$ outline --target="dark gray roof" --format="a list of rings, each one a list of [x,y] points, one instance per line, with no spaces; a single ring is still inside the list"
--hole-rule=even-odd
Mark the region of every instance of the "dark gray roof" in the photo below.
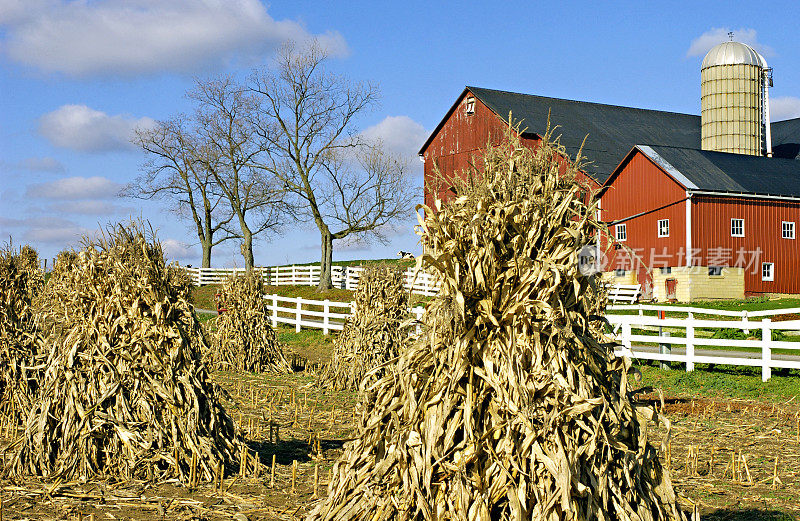
[[[800,161],[789,159],[736,154],[657,145],[641,146],[636,147],[663,167],[666,166],[650,153],[652,150],[686,179],[677,178],[686,188],[712,192],[755,194],[791,197],[800,197]],[[695,186],[685,186],[690,183]]]
[[[771,125],[773,156],[778,157],[796,159],[800,160],[800,118],[774,122]]]
[[[605,181],[630,150],[638,143],[651,143],[700,149],[700,116],[560,99],[472,87],[467,87],[477,98],[505,122],[511,112],[514,123],[521,122],[521,128],[530,133],[543,134],[547,126],[548,114],[552,125],[560,125],[556,133],[561,135],[561,141],[571,155],[575,154],[585,138],[584,155],[592,163],[584,169],[601,184]]]
[[[569,153],[574,156],[586,137],[584,156],[591,162],[584,170],[602,185],[635,145],[644,143],[663,146],[700,150],[700,116],[561,99],[468,86],[465,90],[469,91],[505,122],[510,112],[515,123],[521,123],[521,128],[528,134],[542,134],[546,131],[549,113],[551,125],[559,125],[556,132]],[[771,123],[771,127],[774,158],[800,159],[800,118]],[[741,169],[755,165],[750,159],[765,159],[759,157],[709,152],[712,154],[722,154],[726,157],[719,160],[727,171],[739,171],[732,165],[744,157]],[[423,146],[420,153],[425,150],[456,105],[454,105]],[[764,168],[784,171],[776,163]]]

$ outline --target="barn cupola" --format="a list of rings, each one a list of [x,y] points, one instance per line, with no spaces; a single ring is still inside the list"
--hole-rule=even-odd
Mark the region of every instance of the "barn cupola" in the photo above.
[[[714,47],[704,57],[701,67],[701,149],[706,150],[753,155],[771,155],[768,90],[772,83],[771,69],[767,66],[766,60],[749,45],[729,40]]]

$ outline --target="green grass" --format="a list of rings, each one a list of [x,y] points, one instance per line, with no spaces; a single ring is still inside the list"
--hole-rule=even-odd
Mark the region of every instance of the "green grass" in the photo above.
[[[675,368],[671,370],[661,370],[656,365],[644,364],[635,366],[641,371],[643,381],[636,381],[632,374],[629,378],[630,385],[634,387],[650,386],[654,388],[662,388],[667,395],[685,397],[699,396],[732,399],[742,399],[769,402],[785,402],[800,399],[800,371],[782,370],[773,369],[772,378],[766,382],[761,382],[761,369],[749,367],[716,366],[710,367],[705,364],[698,364],[695,371],[686,372],[682,365],[673,364]]]

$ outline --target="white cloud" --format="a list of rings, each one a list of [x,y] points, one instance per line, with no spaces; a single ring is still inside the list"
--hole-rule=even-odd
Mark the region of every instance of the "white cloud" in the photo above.
[[[62,214],[73,214],[99,216],[110,216],[123,210],[123,209],[106,201],[94,200],[85,200],[83,201],[68,201],[52,205],[50,209],[55,212]]]
[[[102,0],[92,2],[61,0],[38,0],[28,3],[21,0],[6,0],[6,5],[0,11],[0,24],[5,25],[4,51],[12,60],[49,72],[58,72],[76,76],[150,73],[166,71],[194,71],[222,66],[237,59],[254,60],[265,55],[287,40],[306,41],[315,37],[334,55],[346,55],[348,51],[344,38],[336,31],[312,36],[300,22],[289,20],[275,20],[268,14],[266,6],[258,0]]]
[[[765,57],[774,56],[774,49],[757,41],[757,33],[755,29],[741,28],[733,31],[728,27],[720,27],[711,29],[693,40],[687,52],[687,57],[698,56],[705,56],[709,50],[718,44],[729,40],[728,32],[734,32],[733,39],[738,42],[744,43],[752,47]]]
[[[31,172],[37,172],[60,173],[65,171],[65,168],[63,164],[57,160],[51,157],[29,157],[13,163],[8,163],[0,161],[0,167],[6,169],[23,170]]]
[[[800,118],[800,98],[789,96],[785,96],[781,97],[770,97],[769,101],[770,117],[771,121],[777,121],[795,118]]]
[[[361,135],[370,140],[380,139],[389,149],[407,158],[416,158],[418,152],[429,133],[424,127],[407,116],[387,116],[384,120],[364,130]]]
[[[62,200],[103,199],[115,197],[123,186],[104,177],[96,176],[88,178],[77,176],[75,177],[64,178],[49,182],[32,184],[28,186],[26,193],[27,197]]]
[[[199,257],[194,247],[180,241],[173,239],[167,239],[161,241],[162,248],[167,259],[183,261],[187,260],[198,259]]]
[[[34,172],[47,172],[58,173],[66,171],[64,165],[57,160],[51,157],[29,157],[17,163],[20,168]]]
[[[88,235],[91,231],[69,220],[58,217],[37,216],[22,219],[0,218],[0,232],[5,236],[11,235],[5,228],[21,231],[22,243],[41,243],[63,247],[71,244],[75,245],[82,236]]]
[[[95,110],[83,105],[65,105],[40,117],[38,127],[38,132],[55,146],[79,151],[90,152],[134,149],[135,147],[131,142],[134,130],[138,127],[151,127],[155,125],[155,121],[150,118],[144,117],[139,119],[123,115],[111,116],[101,111]]]

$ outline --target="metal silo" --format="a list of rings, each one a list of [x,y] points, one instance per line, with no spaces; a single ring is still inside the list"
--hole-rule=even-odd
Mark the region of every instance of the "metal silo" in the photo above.
[[[771,155],[767,90],[771,80],[771,72],[764,58],[750,46],[739,42],[729,41],[720,44],[711,49],[703,60],[701,68],[701,149],[755,155]]]

